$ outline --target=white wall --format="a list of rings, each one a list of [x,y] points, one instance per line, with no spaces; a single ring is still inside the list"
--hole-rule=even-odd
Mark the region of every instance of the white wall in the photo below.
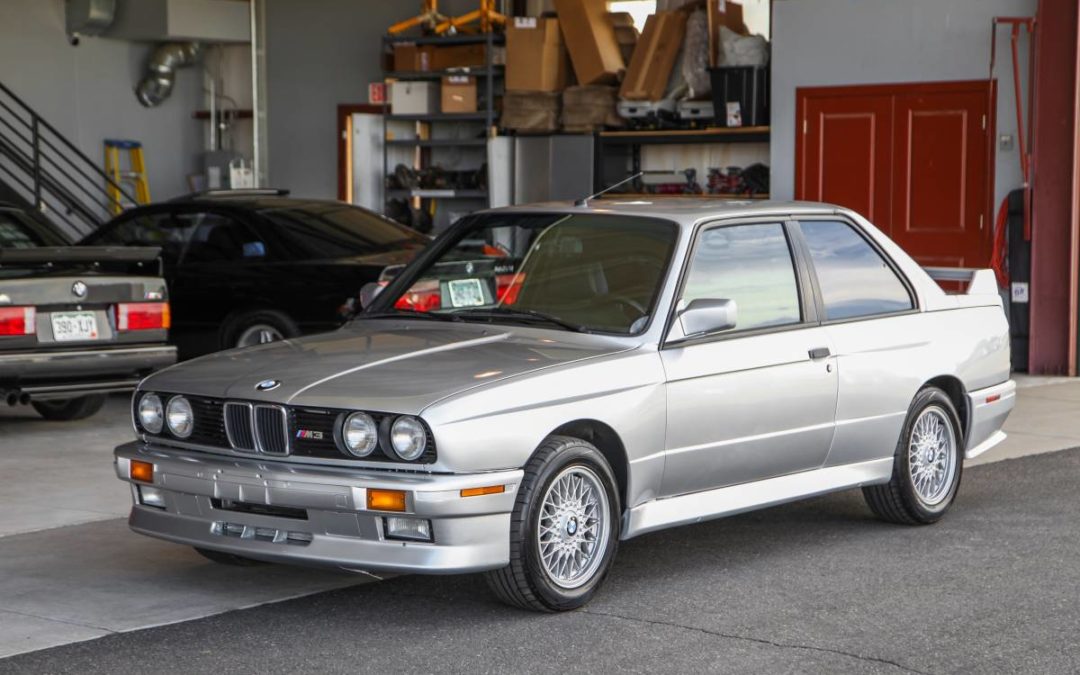
[[[187,192],[186,174],[195,171],[202,140],[199,123],[191,118],[191,113],[201,106],[202,77],[196,68],[180,70],[172,97],[156,109],[142,108],[132,92],[153,46],[147,44],[97,38],[83,38],[77,48],[69,45],[64,29],[63,0],[0,0],[0,80],[99,165],[103,165],[103,140],[108,137],[137,139],[144,144],[151,195],[157,201]]]
[[[267,0],[266,34],[269,153],[269,186],[290,189],[296,195],[321,198],[337,198],[337,162],[336,109],[338,104],[367,103],[367,83],[381,80],[381,37],[393,23],[410,17],[421,8],[420,1],[326,0]],[[475,0],[442,0],[440,10],[446,14],[458,15],[475,9]],[[382,156],[370,158],[381,165]]]
[[[776,0],[773,7],[771,192],[772,198],[785,199],[793,197],[796,120],[796,87],[983,79],[989,75],[991,21],[994,16],[1030,16],[1035,14],[1036,0]],[[997,134],[1017,134],[1008,28],[999,29],[996,76],[998,83]],[[1011,152],[996,152],[994,209],[1008,192],[1022,183],[1016,146]],[[1028,42],[1021,40],[1021,73],[1026,88]]]

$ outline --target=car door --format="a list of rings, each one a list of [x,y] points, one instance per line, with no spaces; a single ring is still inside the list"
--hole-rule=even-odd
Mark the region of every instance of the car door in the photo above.
[[[819,313],[835,355],[839,380],[835,438],[827,462],[831,466],[883,458],[892,455],[912,398],[922,383],[920,369],[912,366],[924,362],[924,352],[930,345],[922,317],[916,310],[915,296],[910,285],[884,252],[854,223],[836,217],[800,218],[797,233],[804,244],[819,294]]]
[[[232,312],[247,308],[268,306],[267,298],[273,295],[275,286],[266,269],[265,262],[269,254],[266,243],[245,223],[225,213],[200,209],[180,211],[174,216],[191,234],[177,271],[175,283],[176,315],[183,318],[189,330],[185,337],[192,354],[220,350],[220,334],[222,323]]]
[[[683,494],[813,469],[823,465],[832,439],[838,380],[825,331],[819,326],[808,271],[802,258],[796,256],[789,224],[777,221],[707,225],[697,235],[681,287],[676,312],[698,298],[735,300],[738,315],[732,329],[665,344],[660,352],[666,373],[668,406],[665,471],[662,490],[665,495]]]

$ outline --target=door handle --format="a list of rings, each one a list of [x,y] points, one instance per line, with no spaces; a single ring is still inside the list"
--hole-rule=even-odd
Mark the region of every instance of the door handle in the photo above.
[[[827,347],[819,347],[817,348],[813,348],[808,351],[809,357],[814,360],[825,358],[831,355],[830,349]]]

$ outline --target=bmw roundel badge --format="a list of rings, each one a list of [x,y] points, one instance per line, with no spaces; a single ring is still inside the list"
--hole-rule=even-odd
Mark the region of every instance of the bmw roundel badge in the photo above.
[[[274,379],[268,379],[260,382],[255,385],[255,389],[259,391],[269,391],[273,390],[277,388],[281,385],[281,381]]]

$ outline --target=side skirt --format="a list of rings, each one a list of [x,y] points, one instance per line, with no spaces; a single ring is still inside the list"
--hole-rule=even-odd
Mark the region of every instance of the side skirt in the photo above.
[[[886,483],[890,480],[893,466],[893,457],[840,466],[828,467],[706,491],[651,501],[633,508],[625,514],[621,538],[626,539],[643,534],[680,525],[694,523],[780,504],[827,493],[866,485]]]

